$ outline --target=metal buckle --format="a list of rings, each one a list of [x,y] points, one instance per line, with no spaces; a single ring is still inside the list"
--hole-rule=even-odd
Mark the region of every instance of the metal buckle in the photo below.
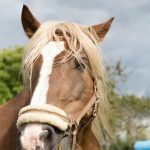
[[[71,150],[75,150],[76,141],[77,135],[78,126],[76,122],[75,121],[71,121],[70,124],[70,128],[72,136],[72,143]]]
[[[99,101],[99,96],[97,96],[96,99],[94,106],[93,112],[93,116],[96,117],[98,111]]]
[[[72,134],[74,131],[77,131],[78,126],[76,122],[75,121],[71,121],[70,124],[70,129]]]

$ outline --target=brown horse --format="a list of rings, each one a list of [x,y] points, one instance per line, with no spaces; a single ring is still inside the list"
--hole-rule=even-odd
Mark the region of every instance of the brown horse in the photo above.
[[[19,110],[23,107],[29,104],[29,95],[26,91],[22,91],[12,99],[3,105],[0,106],[0,150],[16,150],[17,142],[17,132],[16,123]]]
[[[22,21],[25,32],[31,39],[25,49],[22,65],[22,70],[25,88],[28,89],[31,97],[30,104],[22,109],[19,114],[17,125],[19,132],[19,140],[18,149],[31,150],[37,149],[50,150],[54,150],[60,147],[65,150],[70,149],[99,150],[100,146],[98,140],[92,130],[92,125],[94,129],[96,121],[100,121],[100,126],[105,132],[109,132],[107,118],[107,100],[105,96],[105,83],[104,68],[102,62],[102,57],[98,46],[98,42],[102,41],[108,31],[113,20],[112,18],[101,24],[89,27],[79,25],[75,23],[63,22],[48,22],[41,24],[37,21],[25,5],[22,12]],[[28,103],[27,97],[26,99],[26,103],[22,102],[23,104],[18,106],[21,107]],[[99,109],[98,115],[93,124],[93,120],[97,114],[98,107]],[[16,130],[13,125],[14,133],[14,138],[16,138]],[[16,120],[10,120],[11,125]],[[16,109],[14,114],[16,115],[17,109]]]

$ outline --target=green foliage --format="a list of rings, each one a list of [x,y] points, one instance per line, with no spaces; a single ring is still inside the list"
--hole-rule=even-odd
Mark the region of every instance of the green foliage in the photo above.
[[[126,69],[122,67],[121,61],[119,61],[113,66],[107,66],[108,80],[108,98],[110,102],[110,117],[111,127],[114,135],[113,139],[106,143],[106,145],[103,150],[133,150],[133,146],[135,141],[138,140],[146,140],[145,129],[148,126],[141,125],[143,124],[138,124],[135,122],[135,118],[136,119],[142,120],[140,119],[144,117],[149,117],[150,113],[150,99],[148,98],[140,98],[135,95],[125,95],[125,96],[120,93],[117,88],[118,88],[117,85],[121,83],[123,84],[127,79],[127,74]],[[122,134],[121,132],[127,133],[124,139],[120,139],[122,138],[118,136],[118,134]]]
[[[127,140],[128,141],[123,141],[119,138],[118,137],[115,141],[115,143],[114,143],[110,146],[109,150],[133,150],[133,142],[132,144],[128,144],[131,142]]]
[[[21,47],[16,47],[14,48],[10,48],[1,50],[0,53],[0,104],[1,104],[13,97],[16,93],[18,93],[22,87],[20,78],[19,73],[21,61],[23,48]]]

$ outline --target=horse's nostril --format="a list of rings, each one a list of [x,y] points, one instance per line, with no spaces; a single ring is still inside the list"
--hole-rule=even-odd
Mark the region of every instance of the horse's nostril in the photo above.
[[[39,146],[36,146],[35,150],[42,150],[44,149]]]
[[[40,132],[40,138],[39,136],[40,140],[42,140],[48,138],[49,134],[49,130],[43,130],[41,134]]]
[[[50,136],[55,134],[55,130],[54,127],[53,127],[49,125],[44,125],[43,128],[43,132],[46,136],[47,134],[47,137],[51,137]]]

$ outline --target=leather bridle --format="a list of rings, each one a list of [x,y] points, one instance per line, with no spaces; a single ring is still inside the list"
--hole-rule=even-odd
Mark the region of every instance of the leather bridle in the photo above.
[[[70,131],[72,136],[72,143],[71,150],[75,150],[76,143],[78,130],[79,130],[80,123],[83,118],[87,115],[89,116],[88,121],[83,125],[85,126],[90,122],[96,117],[98,111],[99,101],[99,96],[97,91],[97,87],[98,86],[94,85],[94,93],[90,100],[88,102],[85,106],[82,111],[79,115],[75,120],[71,120],[69,124]]]
[[[20,122],[20,119],[24,114],[32,112],[36,112],[38,116],[39,111],[40,112],[44,112],[47,115],[55,115],[55,116],[60,118],[61,119],[65,122],[67,122],[68,126],[67,131],[71,134],[72,138],[71,143],[71,150],[75,150],[77,138],[77,134],[79,130],[80,128],[80,130],[90,122],[96,117],[98,111],[99,101],[99,96],[97,91],[97,87],[94,83],[94,93],[93,95],[83,109],[77,118],[71,120],[66,117],[63,116],[56,112],[46,110],[42,110],[38,108],[36,110],[34,107],[29,109],[27,108],[28,106],[25,107],[20,110],[22,111],[20,111],[17,123],[17,127],[20,128],[21,125],[25,123],[38,122],[38,120],[36,117],[32,122],[30,119],[25,122]],[[88,121],[82,126],[80,126],[81,120],[85,117],[87,117],[88,115]],[[48,104],[45,105],[53,107],[52,106]],[[45,122],[39,122],[42,123],[47,123],[45,120]],[[47,124],[51,125],[53,125],[49,123]],[[57,109],[59,109],[58,107]]]

